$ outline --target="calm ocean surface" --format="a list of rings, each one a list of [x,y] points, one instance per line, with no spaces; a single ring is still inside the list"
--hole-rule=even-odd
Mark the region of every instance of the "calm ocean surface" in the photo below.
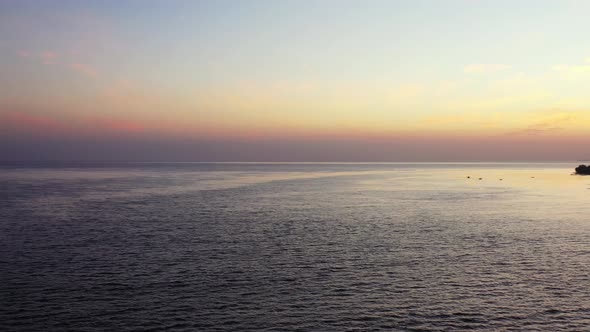
[[[209,164],[190,163],[62,164],[0,165],[0,331],[260,331],[332,331],[355,330],[412,331],[590,331],[590,177],[570,176],[576,162],[564,164]]]

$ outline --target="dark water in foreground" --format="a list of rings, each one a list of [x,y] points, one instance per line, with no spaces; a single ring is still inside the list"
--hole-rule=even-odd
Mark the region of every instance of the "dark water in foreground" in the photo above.
[[[355,330],[449,331],[466,330],[491,331],[590,331],[590,178],[569,176],[575,163],[562,165],[486,164],[118,164],[7,165],[0,167],[0,331],[165,331],[266,330],[332,331]]]

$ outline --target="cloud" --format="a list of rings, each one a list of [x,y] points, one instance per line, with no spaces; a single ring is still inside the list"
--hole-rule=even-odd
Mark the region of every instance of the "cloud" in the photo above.
[[[507,70],[512,68],[512,66],[504,64],[470,64],[464,67],[464,72],[467,73],[488,73],[500,71]]]
[[[64,67],[67,67],[76,72],[84,76],[93,77],[97,76],[97,70],[92,66],[88,64],[84,63],[74,62],[75,63],[63,64]],[[54,51],[44,51],[38,54],[38,57],[43,65],[52,65],[57,63],[56,61],[60,56],[60,54]],[[22,49],[15,53],[22,58],[27,58],[31,57],[31,53]],[[71,52],[73,56],[77,53]]]
[[[131,121],[121,120],[111,120],[101,119],[95,120],[98,124],[106,129],[122,132],[126,132],[131,133],[140,132],[144,130],[143,126],[137,123]]]
[[[557,65],[552,67],[553,70],[559,72],[571,74],[584,73],[590,72],[590,65]]]
[[[30,129],[48,131],[53,131],[58,130],[63,128],[62,124],[58,121],[49,117],[44,116],[40,115],[31,114],[20,112],[6,112],[2,117],[3,122],[13,128],[26,129]]]
[[[567,111],[560,111],[555,113],[550,111],[550,112],[536,119],[533,119],[531,124],[523,128],[507,133],[507,135],[516,136],[528,136],[532,135],[536,136],[541,135],[551,134],[574,128],[577,124],[585,122],[583,117],[581,117],[579,112]]]
[[[20,111],[1,111],[0,116],[0,128],[8,132],[15,132],[20,135],[24,134],[47,135],[77,135],[81,137],[91,135],[126,134],[132,134],[142,132],[146,129],[142,124],[137,123],[132,120],[114,117],[106,117],[102,116],[98,117],[80,117],[60,118]]]
[[[590,127],[590,116],[587,111],[567,109],[549,109],[547,110],[523,111],[472,112],[460,113],[422,118],[419,126],[414,127],[416,132],[434,132],[454,134],[466,134],[500,136],[512,136],[520,138],[534,136],[554,137],[557,135],[565,137],[571,137],[577,135],[584,135]]]
[[[93,77],[97,76],[97,72],[95,68],[87,64],[79,63],[71,63],[73,64],[69,64],[69,68],[81,74],[89,77]]]
[[[45,51],[40,53],[40,58],[42,59],[42,63],[47,65],[54,64],[57,58],[58,58],[58,54],[52,51]]]
[[[573,65],[559,64],[552,67],[553,71],[572,76],[574,75],[581,74],[590,73],[590,64],[579,64]],[[585,59],[584,59],[586,63],[590,63],[590,57],[589,57]]]
[[[50,51],[45,51],[41,53],[40,56],[43,59],[54,59],[58,57],[58,54],[54,52]]]

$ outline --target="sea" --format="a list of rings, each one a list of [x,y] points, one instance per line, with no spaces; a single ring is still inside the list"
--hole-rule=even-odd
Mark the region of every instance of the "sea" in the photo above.
[[[65,163],[5,163],[0,166],[0,331],[590,331],[590,177],[571,175],[578,162],[562,163]]]

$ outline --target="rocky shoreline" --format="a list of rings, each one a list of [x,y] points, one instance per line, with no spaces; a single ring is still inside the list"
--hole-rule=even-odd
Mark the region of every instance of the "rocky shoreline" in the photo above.
[[[579,165],[579,166],[575,168],[575,174],[580,175],[590,175],[590,165]]]

